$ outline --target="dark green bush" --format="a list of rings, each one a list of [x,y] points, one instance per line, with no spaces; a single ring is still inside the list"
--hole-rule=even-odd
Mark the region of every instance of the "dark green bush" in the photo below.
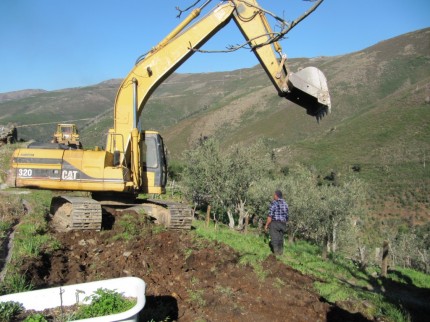
[[[25,322],[48,322],[48,320],[41,314],[37,313],[27,317],[24,321]]]
[[[124,298],[122,295],[114,290],[111,290],[100,288],[90,296],[86,297],[85,300],[91,300],[91,304],[87,305],[81,306],[78,311],[74,316],[75,319],[83,319],[96,317],[109,315],[124,312],[132,308],[137,302],[134,300]]]
[[[13,318],[23,311],[24,308],[22,304],[18,302],[12,301],[9,301],[5,302],[1,302],[0,305],[0,322],[7,322],[13,320]]]

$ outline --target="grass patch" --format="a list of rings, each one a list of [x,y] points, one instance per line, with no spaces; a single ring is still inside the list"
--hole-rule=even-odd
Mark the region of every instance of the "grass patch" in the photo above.
[[[229,287],[224,287],[220,285],[216,285],[215,287],[215,291],[223,295],[224,295],[229,298],[233,296],[234,295],[234,291]]]
[[[224,228],[220,226],[215,230],[212,223],[207,229],[203,221],[194,221],[193,224],[196,228],[196,233],[206,239],[213,241],[217,241],[222,242],[230,246],[240,253],[243,254],[249,254],[250,257],[259,259],[260,261],[265,259],[270,253],[270,251],[267,246],[263,238],[251,233],[249,234],[242,234],[230,229]],[[237,238],[239,234],[240,238]]]
[[[30,258],[36,258],[40,257],[42,253],[49,253],[60,248],[61,244],[48,233],[48,228],[47,215],[52,194],[50,191],[35,190],[30,193],[17,196],[11,195],[7,195],[7,201],[2,203],[3,205],[14,201],[12,208],[15,212],[13,217],[17,224],[14,229],[13,250],[10,262],[5,265],[6,275],[0,287],[2,293],[13,293],[31,290],[33,286],[20,271],[23,263]],[[24,211],[24,204],[27,209]]]
[[[30,257],[34,258],[39,256],[43,252],[51,252],[59,248],[60,244],[52,236],[48,234],[48,227],[47,216],[50,203],[53,194],[49,191],[38,190],[40,191],[34,191],[25,197],[28,204],[29,210],[21,219],[15,230],[14,247],[14,252],[13,256],[16,260]]]
[[[4,238],[6,238],[12,227],[17,223],[19,218],[22,214],[22,201],[20,197],[12,195],[12,196],[8,195],[4,195],[0,194],[0,242],[3,242]]]
[[[204,293],[204,290],[194,290],[188,289],[190,290],[187,290],[189,297],[189,302],[195,303],[198,305],[202,307],[206,305],[206,302],[203,297]]]
[[[389,272],[389,278],[397,282],[417,286],[415,287],[430,289],[430,276],[427,274],[410,269],[406,268],[396,268],[396,270]]]
[[[122,240],[129,241],[133,239],[134,239],[141,234],[141,230],[142,218],[143,216],[136,217],[131,214],[124,213],[123,215],[119,217],[118,221],[115,223],[121,227],[121,232],[113,236],[113,240]]]
[[[336,301],[356,300],[355,296],[346,288],[341,286],[340,284],[330,283],[315,282],[314,285],[315,287],[318,291],[321,296],[325,298],[328,302],[333,303],[338,302]]]
[[[22,292],[29,291],[33,289],[33,285],[27,281],[25,276],[20,274],[19,272],[11,272],[13,273],[8,273],[0,286],[0,293],[3,294],[17,293]]]

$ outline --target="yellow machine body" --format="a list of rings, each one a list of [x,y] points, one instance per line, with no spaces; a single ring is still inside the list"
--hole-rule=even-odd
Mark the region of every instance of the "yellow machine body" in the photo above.
[[[162,144],[161,138],[158,133],[151,131],[146,131],[138,139],[139,151],[149,151],[151,154],[144,155],[145,159],[137,160],[139,171],[141,175],[138,188],[133,183],[133,179],[129,168],[119,164],[115,165],[115,154],[107,151],[98,151],[75,149],[49,148],[34,148],[18,149],[14,151],[12,159],[13,185],[17,187],[22,187],[57,190],[101,192],[141,193],[162,194],[164,189],[163,183],[160,179],[160,172],[164,166],[163,156],[158,155],[161,149],[157,149],[157,144]]]

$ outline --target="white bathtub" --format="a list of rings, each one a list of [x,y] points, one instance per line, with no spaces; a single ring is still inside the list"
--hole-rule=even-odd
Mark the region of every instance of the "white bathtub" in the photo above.
[[[83,303],[88,304],[88,302],[84,302],[84,298],[93,294],[97,289],[101,288],[113,290],[127,297],[132,297],[137,299],[136,305],[129,310],[121,313],[87,319],[77,320],[81,322],[114,322],[118,321],[125,322],[137,322],[139,313],[143,308],[145,304],[145,290],[146,284],[142,279],[135,277],[125,277],[64,286],[12,294],[0,296],[0,302],[13,301],[21,303],[25,309],[31,309],[41,311],[48,308],[58,307],[61,305],[60,290],[61,288],[63,306],[69,306],[77,303],[77,295],[78,293],[79,303]]]

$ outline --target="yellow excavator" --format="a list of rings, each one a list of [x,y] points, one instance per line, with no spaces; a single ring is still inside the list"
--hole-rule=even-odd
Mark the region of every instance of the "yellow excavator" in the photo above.
[[[228,23],[233,20],[251,47],[277,91],[278,95],[296,103],[306,109],[308,113],[318,118],[330,111],[330,97],[325,76],[320,70],[314,67],[307,67],[295,73],[290,72],[278,42],[268,44],[274,34],[269,25],[264,11],[255,0],[228,0],[219,3],[197,22],[191,23],[209,2],[196,9],[163,40],[139,60],[119,87],[114,106],[114,126],[108,131],[106,150],[63,149],[58,145],[18,149],[13,154],[9,182],[10,186],[67,191],[83,191],[91,193],[91,197],[81,197],[61,196],[53,198],[51,208],[54,222],[62,229],[91,229],[100,230],[102,221],[102,205],[138,205],[159,222],[170,228],[191,229],[192,214],[190,208],[183,204],[158,200],[141,200],[137,197],[139,193],[158,194],[164,193],[167,179],[165,151],[162,138],[156,131],[138,131],[140,115],[150,96],[159,85],[208,40]]]
[[[54,133],[52,143],[63,144],[72,149],[81,149],[83,148],[78,129],[75,124],[63,123],[59,123],[61,124],[57,124],[56,130]]]

